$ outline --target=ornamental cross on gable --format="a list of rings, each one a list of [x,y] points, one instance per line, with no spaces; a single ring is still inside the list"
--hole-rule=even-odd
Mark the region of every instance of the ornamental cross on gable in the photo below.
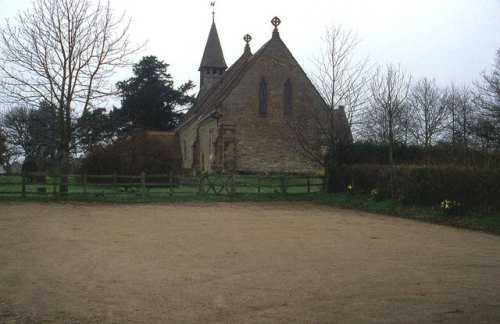
[[[271,21],[272,25],[276,28],[274,29],[277,30],[279,25],[281,24],[281,20],[277,17],[274,17]]]

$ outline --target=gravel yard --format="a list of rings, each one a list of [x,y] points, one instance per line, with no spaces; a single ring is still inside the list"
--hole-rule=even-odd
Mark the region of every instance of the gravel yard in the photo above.
[[[500,316],[500,237],[487,234],[398,218],[307,203],[202,203],[130,204],[40,203],[0,203],[0,322],[15,323],[88,323],[99,322],[122,323],[201,322],[372,322],[399,323],[403,322],[498,323]]]

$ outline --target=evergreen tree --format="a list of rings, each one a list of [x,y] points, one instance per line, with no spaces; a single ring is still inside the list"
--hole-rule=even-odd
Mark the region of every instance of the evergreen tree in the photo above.
[[[160,60],[155,56],[144,56],[133,68],[134,76],[124,81],[118,82],[117,87],[121,95],[121,108],[115,108],[111,115],[122,121],[122,131],[126,132],[134,129],[159,130],[172,130],[178,123],[182,115],[178,108],[194,102],[194,98],[186,93],[193,88],[194,84],[190,81],[175,89],[172,77],[167,71],[169,65]]]

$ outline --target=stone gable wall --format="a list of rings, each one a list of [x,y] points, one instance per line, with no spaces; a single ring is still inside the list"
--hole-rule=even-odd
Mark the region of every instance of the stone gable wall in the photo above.
[[[314,102],[324,104],[304,73],[281,41],[277,40],[268,45],[223,103],[221,111],[223,116],[222,123],[236,126],[236,167],[238,171],[260,173],[305,173],[314,174],[322,172],[321,167],[312,162],[311,158],[307,156],[298,142],[294,127],[298,120],[307,122],[315,106]],[[267,85],[267,114],[263,117],[259,112],[259,83],[263,78]],[[290,115],[285,115],[284,108],[284,84],[288,78],[292,84],[292,111]]]

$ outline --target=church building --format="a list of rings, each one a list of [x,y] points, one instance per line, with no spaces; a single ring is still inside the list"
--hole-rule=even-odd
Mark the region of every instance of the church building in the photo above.
[[[200,75],[200,89],[196,101],[183,118],[176,130],[179,137],[183,168],[194,172],[217,173],[276,173],[317,174],[322,172],[322,167],[312,159],[299,137],[318,136],[314,129],[316,120],[311,117],[319,110],[325,110],[326,104],[281,38],[279,32],[280,19],[276,17],[271,20],[274,27],[271,39],[253,54],[250,47],[251,36],[247,34],[243,38],[245,43],[242,55],[232,66],[228,67],[225,61],[216,26],[213,21],[199,69]],[[331,116],[337,119],[337,124],[348,128],[346,118],[343,110],[336,109]]]

